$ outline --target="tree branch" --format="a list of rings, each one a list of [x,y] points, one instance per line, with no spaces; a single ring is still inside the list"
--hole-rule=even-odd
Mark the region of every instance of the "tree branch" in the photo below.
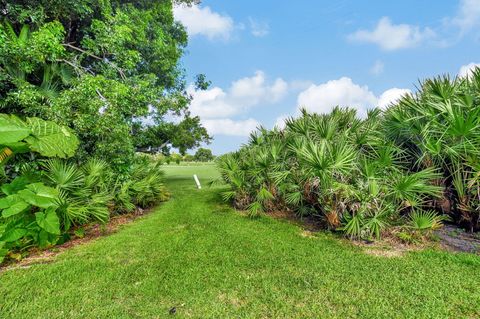
[[[117,66],[112,62],[105,58],[102,58],[83,49],[75,46],[69,43],[63,43],[63,46],[70,48],[77,51],[85,54],[91,57],[106,63],[113,67],[120,75],[123,80],[126,80],[126,77],[122,69]]]

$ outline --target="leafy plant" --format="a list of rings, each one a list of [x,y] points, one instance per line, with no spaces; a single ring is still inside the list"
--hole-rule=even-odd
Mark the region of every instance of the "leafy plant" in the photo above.
[[[25,122],[15,115],[0,114],[0,147],[3,149],[0,157],[0,165],[5,165],[7,159],[14,155],[15,153],[36,152],[43,156],[65,158],[73,156],[79,144],[78,139],[70,129],[50,121],[45,121],[38,118],[27,118]]]
[[[443,221],[448,219],[444,216],[439,215],[433,211],[413,211],[409,217],[409,225],[415,230],[420,231],[424,231],[435,230],[443,227]]]

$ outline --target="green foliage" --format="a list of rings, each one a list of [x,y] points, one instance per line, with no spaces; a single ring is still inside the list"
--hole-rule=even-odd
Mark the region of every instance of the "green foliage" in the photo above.
[[[72,228],[91,222],[106,223],[112,213],[132,212],[137,207],[145,208],[167,199],[168,195],[164,187],[160,161],[153,155],[140,159],[135,154],[136,149],[145,148],[150,152],[169,152],[170,147],[177,147],[183,155],[188,150],[210,140],[198,117],[191,116],[188,107],[191,97],[187,94],[184,79],[184,71],[178,64],[187,43],[187,34],[183,26],[174,21],[172,1],[163,0],[154,2],[96,0],[64,1],[25,1],[3,3],[0,25],[0,130],[0,181],[3,194],[0,198],[0,256],[21,257],[18,252],[33,246],[46,247],[67,239]],[[197,77],[197,89],[207,89],[210,82],[202,75]],[[189,5],[195,1],[175,1]],[[172,114],[178,120],[171,121]]]
[[[249,143],[237,152],[220,157],[218,164],[224,181],[232,187],[224,196],[226,200],[232,200],[237,208],[258,207],[258,196],[266,188],[274,197],[262,209],[287,209],[295,211],[300,215],[309,214],[320,216],[328,228],[339,230],[352,238],[380,237],[381,233],[391,222],[403,223],[405,214],[411,227],[418,229],[437,229],[446,218],[443,214],[448,214],[461,225],[472,231],[480,228],[480,136],[477,131],[480,126],[480,110],[479,97],[480,70],[476,70],[471,77],[452,79],[441,77],[424,81],[416,94],[403,97],[399,102],[384,111],[372,110],[365,119],[356,118],[354,110],[335,108],[329,115],[309,114],[304,110],[299,118],[287,120],[285,129],[268,131],[263,128],[252,134]]]
[[[0,146],[4,149],[1,164],[12,155],[15,153],[36,152],[44,156],[65,158],[73,156],[78,146],[78,140],[74,133],[67,127],[58,125],[51,121],[47,121],[37,118],[28,118],[24,121],[14,115],[0,114]]]
[[[133,203],[143,208],[149,207],[159,202],[167,200],[169,196],[163,183],[164,175],[163,171],[160,168],[161,162],[156,163],[150,163],[147,165],[143,165],[135,164],[132,168],[132,172],[128,189],[129,194],[133,200]]]
[[[432,207],[432,201],[441,198],[443,188],[437,182],[443,176],[440,170],[434,167],[419,169],[406,165],[404,151],[390,140],[384,132],[389,129],[384,124],[383,115],[377,110],[370,112],[366,119],[358,119],[354,110],[335,108],[330,114],[322,115],[303,112],[301,117],[287,120],[286,128],[282,130],[275,129],[271,131],[262,129],[252,134],[249,143],[237,152],[220,157],[217,162],[224,181],[231,186],[231,190],[224,193],[224,198],[234,203],[235,207],[248,210],[251,215],[257,215],[264,211],[279,210],[291,210],[302,216],[307,215],[319,216],[327,228],[343,232],[351,238],[380,238],[383,230],[393,222],[401,222],[401,216],[409,214],[414,207]]]
[[[183,156],[182,160],[186,162],[191,162],[195,161],[195,157],[193,155],[187,154]]]
[[[61,232],[60,220],[58,216],[60,193],[57,189],[45,185],[39,178],[39,173],[35,174],[25,174],[14,179],[9,183],[1,185],[1,190],[4,196],[0,197],[0,207],[1,211],[0,224],[0,244],[1,248],[0,261],[4,258],[6,254],[13,250],[34,245],[45,247],[56,243]],[[3,169],[12,155],[30,152],[45,156],[65,158],[72,156],[78,147],[78,139],[69,129],[50,121],[45,121],[38,118],[28,118],[24,121],[13,115],[0,114],[0,145],[4,149],[0,164]]]
[[[471,77],[452,79],[441,77],[427,80],[422,83],[419,92],[415,95],[406,97],[385,112],[385,126],[390,128],[384,132],[389,139],[406,154],[404,160],[409,168],[413,170],[429,170],[438,172],[440,175],[434,179],[433,186],[442,190],[440,199],[436,200],[434,208],[451,216],[460,224],[471,231],[480,229],[479,200],[479,150],[480,140],[478,130],[480,123],[479,84],[480,76],[480,71],[478,68]]]
[[[176,153],[173,153],[169,155],[169,159],[170,161],[174,161],[176,164],[180,164],[181,160],[182,160],[182,156],[180,154]]]
[[[45,119],[72,128],[81,142],[76,157],[82,163],[93,157],[105,160],[119,173],[127,174],[134,159],[134,149],[158,147],[167,150],[171,146],[179,148],[182,154],[188,149],[198,146],[201,141],[208,142],[210,138],[197,117],[191,117],[188,108],[190,98],[186,93],[183,72],[178,63],[187,43],[187,35],[182,25],[174,21],[171,1],[142,2],[134,1],[24,1],[8,3],[2,11],[3,18],[0,27],[0,112]],[[171,113],[182,119],[178,123],[166,119]],[[46,147],[40,141],[30,141],[37,149]],[[204,76],[200,76],[201,81],[200,90],[209,83]],[[153,124],[147,127],[142,123],[148,117]]]
[[[52,159],[44,162],[44,167],[45,171],[44,175],[47,181],[58,190],[59,194],[58,203],[59,207],[58,211],[62,218],[62,223],[67,232],[72,225],[79,225],[92,220],[96,220],[102,222],[106,222],[110,215],[108,207],[112,199],[112,195],[108,189],[108,182],[105,181],[109,173],[109,169],[106,163],[102,161],[93,159],[89,161],[81,167],[74,164],[56,159]]]
[[[111,236],[80,245],[56,257],[52,262],[24,267],[15,267],[1,273],[2,318],[123,318],[129,316],[147,318],[181,318],[185,317],[206,318],[393,318],[478,318],[480,296],[478,271],[480,266],[480,255],[425,249],[412,252],[384,250],[382,244],[364,249],[340,242],[329,234],[306,232],[298,225],[264,217],[252,221],[237,214],[216,199],[225,186],[205,187],[197,191],[191,177],[196,173],[203,182],[218,177],[215,165],[201,165],[165,167],[167,185],[174,194],[169,202],[156,209],[155,213],[133,223]],[[169,309],[175,305],[175,299],[185,304],[177,307],[177,315],[169,315]],[[122,302],[115,298],[101,298],[105,295],[114,295],[135,299]],[[365,251],[383,253],[387,256],[366,254]]]
[[[209,149],[203,148],[199,148],[196,152],[194,156],[194,160],[200,162],[206,162],[214,160],[214,157],[211,150]]]
[[[448,219],[444,216],[439,215],[433,211],[413,211],[410,215],[409,225],[415,230],[422,231],[435,230],[441,228],[443,225],[442,221]]]
[[[50,245],[55,244],[61,232],[59,219],[57,213],[59,193],[56,189],[47,186],[39,182],[25,185],[21,176],[7,187],[2,187],[2,191],[7,196],[0,199],[0,206],[3,210],[0,220],[0,244],[6,252],[34,244],[43,247]]]
[[[136,207],[147,208],[162,201],[167,200],[169,195],[163,183],[163,172],[161,168],[162,161],[155,161],[149,157],[138,157],[127,177],[121,177],[114,173],[105,161],[97,159],[91,159],[82,165],[57,158],[42,161],[41,174],[31,176],[26,174],[16,178],[10,183],[2,185],[1,190],[5,196],[0,197],[0,241],[2,257],[8,254],[13,257],[14,251],[21,250],[32,246],[47,247],[55,244],[70,233],[73,226],[78,227],[90,222],[99,222],[103,224],[107,221],[112,213],[128,213],[134,211]]]

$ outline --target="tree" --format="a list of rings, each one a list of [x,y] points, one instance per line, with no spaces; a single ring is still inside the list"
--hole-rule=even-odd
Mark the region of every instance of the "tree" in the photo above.
[[[61,1],[39,0],[22,0],[10,1],[0,0],[2,6],[0,32],[0,112],[34,116],[54,121],[73,128],[81,141],[77,158],[82,161],[93,156],[105,159],[119,170],[127,170],[132,160],[137,141],[131,134],[135,132],[151,131],[147,135],[158,137],[147,141],[156,141],[157,146],[170,143],[184,152],[189,148],[196,147],[200,141],[207,142],[209,138],[198,118],[189,116],[188,107],[190,98],[186,92],[183,70],[178,64],[188,40],[184,27],[173,19],[172,0],[147,1],[103,0],[65,0]],[[183,119],[177,123],[166,119],[167,114],[173,114]],[[154,124],[148,127],[140,120],[146,117],[154,118]],[[200,75],[199,80],[201,88],[209,83]],[[188,5],[196,1],[174,1]]]
[[[149,125],[145,126],[142,122],[136,122],[133,126],[133,133],[135,146],[139,151],[155,153],[162,152],[167,156],[171,147],[177,148],[183,156],[187,150],[200,146],[201,142],[209,142],[211,138],[205,128],[201,126],[199,116],[191,117],[187,111],[183,120],[178,123],[167,123],[158,121],[156,125]]]
[[[204,162],[212,161],[214,158],[214,157],[211,150],[209,149],[203,148],[199,148],[196,152],[194,156],[195,161]]]

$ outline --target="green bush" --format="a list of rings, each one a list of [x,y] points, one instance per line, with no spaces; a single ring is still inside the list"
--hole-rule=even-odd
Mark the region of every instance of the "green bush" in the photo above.
[[[214,157],[211,150],[209,149],[203,148],[199,148],[196,152],[194,156],[194,160],[198,162],[206,162],[214,160]]]
[[[260,130],[251,134],[249,143],[236,152],[220,157],[217,162],[224,181],[232,188],[223,194],[224,199],[229,200],[239,209],[247,209],[253,217],[263,212],[280,209],[294,211],[300,215],[310,215],[320,217],[326,227],[340,231],[353,238],[380,237],[383,230],[391,224],[404,223],[404,215],[413,227],[429,229],[439,227],[445,218],[441,214],[449,214],[460,224],[471,230],[479,229],[480,195],[480,136],[477,131],[480,126],[480,69],[469,78],[459,78],[452,80],[444,77],[425,81],[417,94],[404,96],[398,103],[384,111],[377,109],[370,111],[365,119],[361,119],[356,116],[355,110],[336,108],[329,114],[313,114],[303,111],[300,117],[287,119],[285,129]]]
[[[59,203],[62,194],[58,189],[47,186],[40,180],[41,174],[26,168],[23,172],[8,183],[4,183],[0,189],[3,194],[0,198],[1,215],[0,220],[0,263],[11,250],[20,249],[34,245],[45,247],[54,244],[58,241],[62,231],[58,215]],[[16,154],[32,152],[49,157],[71,157],[78,146],[78,141],[75,135],[67,128],[50,121],[44,121],[38,118],[28,118],[24,121],[13,115],[0,114],[0,146],[2,153],[0,164],[6,181],[10,179],[5,172],[5,167]]]
[[[17,117],[0,114],[0,146],[2,150],[0,163],[3,173],[3,183],[0,188],[0,264],[5,256],[19,259],[27,248],[36,246],[43,248],[68,240],[73,226],[78,227],[89,222],[99,222],[103,224],[108,221],[112,213],[132,212],[137,206],[144,208],[167,199],[168,195],[163,184],[162,161],[152,156],[139,154],[134,159],[135,163],[126,174],[117,175],[107,162],[92,157],[82,164],[62,159],[73,155],[78,144],[78,140],[68,128],[36,118],[28,118],[24,121]],[[15,157],[26,153],[29,158],[34,160],[18,166]],[[36,153],[40,158],[32,157]]]

